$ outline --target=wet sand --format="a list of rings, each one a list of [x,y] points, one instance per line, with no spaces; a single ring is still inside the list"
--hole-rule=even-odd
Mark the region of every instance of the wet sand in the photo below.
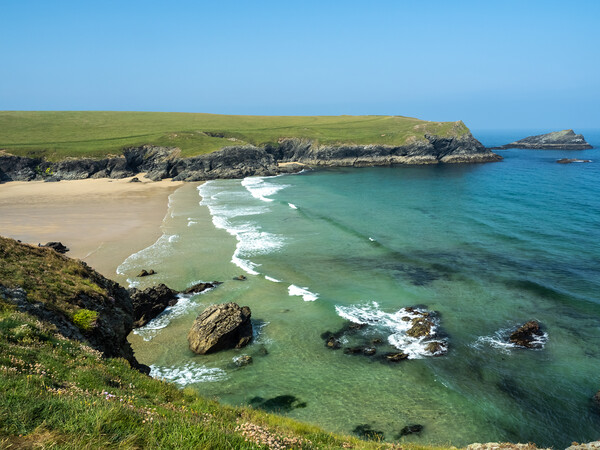
[[[131,183],[129,178],[120,180],[92,179],[48,183],[42,182],[8,182],[0,185],[0,235],[13,238],[35,245],[52,241],[60,241],[70,248],[68,256],[81,259],[109,278],[122,282],[115,269],[130,255],[154,243],[161,234],[161,225],[168,208],[168,196],[184,183],[170,181],[150,182],[138,176],[143,182]]]

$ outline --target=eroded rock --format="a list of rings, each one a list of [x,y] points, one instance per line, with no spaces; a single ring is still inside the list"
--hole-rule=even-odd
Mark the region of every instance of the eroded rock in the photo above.
[[[536,321],[529,321],[521,326],[514,332],[509,337],[510,342],[516,345],[527,348],[541,348],[542,344],[539,338],[543,338],[544,334],[540,327],[540,324]]]
[[[177,291],[171,289],[164,284],[159,285],[140,290],[134,289],[130,290],[130,295],[133,305],[134,329],[143,326],[151,320],[155,318],[169,306],[174,306],[177,302]]]
[[[214,305],[207,308],[197,317],[188,335],[189,348],[195,353],[200,354],[204,354],[226,349],[243,347],[249,343],[252,338],[252,325],[250,320],[251,314],[250,308],[246,306],[241,307],[235,303],[231,302],[229,303]]]

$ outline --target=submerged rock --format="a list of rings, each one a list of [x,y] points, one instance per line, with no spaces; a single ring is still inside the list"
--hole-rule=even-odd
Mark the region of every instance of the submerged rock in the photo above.
[[[510,342],[516,345],[527,348],[540,348],[543,346],[539,341],[544,335],[540,328],[540,324],[536,321],[529,321],[521,326],[514,332],[509,337]]]
[[[58,253],[64,254],[65,253],[69,251],[69,248],[68,248],[60,242],[56,242],[52,241],[54,242],[46,242],[48,243],[42,245],[38,244],[41,247],[50,248],[54,250]]]
[[[581,443],[573,442],[571,446],[567,447],[566,450],[600,450],[600,441],[592,441],[594,442],[585,443]]]
[[[405,353],[399,352],[397,353],[389,353],[385,355],[386,360],[392,362],[399,362],[404,360],[408,358],[409,355]]]
[[[198,354],[204,354],[221,350],[233,348],[241,348],[248,344],[252,338],[251,309],[247,306],[241,307],[235,303],[231,302],[229,303],[214,305],[207,308],[197,317],[190,331],[187,336],[190,350]]]
[[[239,355],[241,356],[234,357],[233,360],[234,364],[239,367],[247,366],[253,362],[253,358],[251,356],[247,355]]]
[[[269,399],[265,399],[261,397],[254,397],[250,400],[250,404],[254,407],[269,412],[274,412],[278,413],[285,412],[289,412],[295,409],[307,407],[307,403],[302,401],[293,395],[280,395]]]
[[[400,437],[412,434],[420,434],[424,428],[424,426],[419,424],[413,424],[415,425],[410,425],[406,426],[400,431],[399,436]]]
[[[600,389],[594,396],[594,398],[593,396],[595,402],[596,402],[599,407],[600,405]]]
[[[248,278],[244,275],[240,275],[238,276],[233,278],[233,280],[240,281],[244,281]]]
[[[560,164],[579,163],[589,163],[593,161],[587,159],[585,160],[581,159],[567,158],[563,158],[556,161],[556,162]]]
[[[576,150],[589,149],[593,148],[590,144],[586,142],[584,137],[580,134],[575,134],[572,129],[568,129],[535,136],[531,136],[508,144],[493,148],[491,149],[508,149],[512,148],[531,149],[557,149]]]
[[[157,286],[149,287],[143,290],[134,289],[130,290],[130,296],[133,304],[134,328],[138,328],[143,326],[164,311],[169,306],[174,306],[177,302],[177,291],[170,289],[164,283]]]
[[[360,424],[353,429],[353,433],[354,433],[363,439],[369,440],[384,441],[385,437],[384,433],[385,432],[373,429],[371,425],[367,424]]]

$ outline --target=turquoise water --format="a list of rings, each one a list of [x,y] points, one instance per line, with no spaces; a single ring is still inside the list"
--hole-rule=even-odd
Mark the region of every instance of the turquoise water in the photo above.
[[[181,299],[179,304],[130,337],[139,360],[154,367],[152,374],[189,386],[231,405],[253,404],[348,434],[361,424],[383,432],[386,439],[457,445],[486,441],[534,442],[559,448],[575,441],[589,441],[600,437],[600,411],[591,400],[600,383],[600,149],[581,151],[503,150],[504,162],[489,164],[322,170],[280,177],[213,181],[197,187],[189,184],[172,194],[161,240],[125,261],[118,271],[129,277],[141,268],[155,268],[159,275],[142,283],[164,282],[179,290],[197,281],[222,280],[225,284],[202,295]],[[195,317],[207,304],[232,301],[251,306],[255,331],[254,343],[244,349],[203,356],[193,355],[187,348],[186,335]],[[423,344],[406,338],[399,309],[415,305],[438,313],[439,339],[448,344],[448,354],[438,357],[427,356]],[[377,356],[352,355],[326,348],[321,334],[340,330],[350,319],[371,324],[348,338],[348,345],[382,339]],[[510,330],[532,318],[541,322],[548,336],[541,350],[524,350],[507,345],[506,337]],[[476,136],[488,145],[498,145],[532,133],[482,133]],[[380,354],[400,349],[410,354],[410,359],[394,364],[381,361]],[[414,424],[425,426],[419,435],[398,436],[403,427]],[[554,161],[564,157],[592,159],[593,163],[561,165]],[[242,354],[252,355],[254,363],[238,369],[233,359]],[[600,133],[585,133],[590,143],[600,145]],[[249,278],[243,282],[231,280],[242,272]]]

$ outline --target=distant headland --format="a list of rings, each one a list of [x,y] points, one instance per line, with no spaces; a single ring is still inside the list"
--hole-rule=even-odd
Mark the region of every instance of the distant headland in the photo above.
[[[315,166],[342,166],[346,167],[387,166],[399,164],[476,163],[498,161],[502,159],[477,141],[463,122],[432,122],[401,116],[233,116],[205,114],[122,112],[14,112],[0,112],[0,181],[26,181],[35,180],[54,181],[93,178],[122,178],[146,172],[151,180],[170,178],[186,181],[198,181],[220,178],[240,178],[253,175],[263,176],[296,171]]]

